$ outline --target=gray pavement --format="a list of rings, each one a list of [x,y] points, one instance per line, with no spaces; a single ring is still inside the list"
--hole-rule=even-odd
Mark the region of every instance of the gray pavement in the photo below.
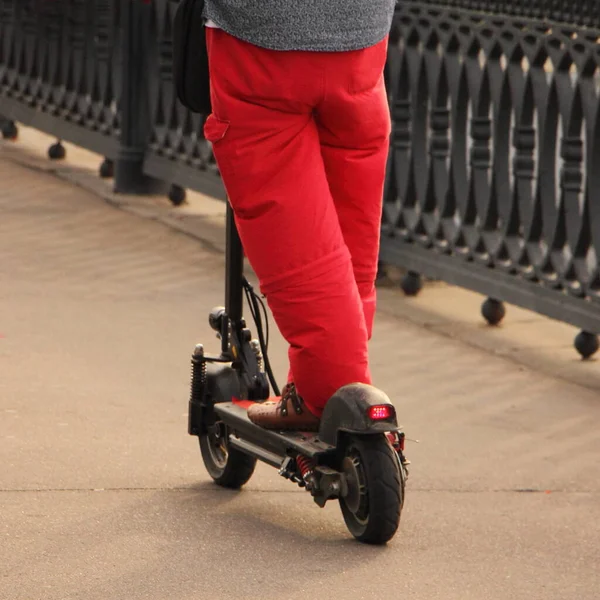
[[[197,341],[217,344],[206,323],[207,312],[222,299],[222,255],[173,230],[112,208],[87,192],[43,173],[0,159],[0,600],[209,599],[386,598],[443,599],[597,599],[600,595],[600,558],[599,397],[593,390],[559,380],[392,316],[387,303],[405,301],[386,292],[371,345],[375,381],[392,396],[409,436],[421,441],[407,446],[413,464],[401,530],[386,548],[363,547],[352,541],[334,504],[321,511],[305,494],[262,465],[242,493],[227,492],[213,486],[203,468],[195,439],[186,435],[189,353]],[[275,339],[271,356],[278,374],[286,371],[283,341]]]

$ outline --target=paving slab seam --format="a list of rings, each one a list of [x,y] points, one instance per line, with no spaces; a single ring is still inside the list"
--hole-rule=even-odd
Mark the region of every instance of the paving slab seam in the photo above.
[[[203,492],[208,490],[202,489],[202,490],[192,487],[149,487],[129,488],[125,487],[121,488],[117,487],[115,488],[33,488],[0,489],[0,493],[15,493],[19,494],[34,493],[57,493],[61,492],[80,493],[124,492],[140,492],[149,491],[172,492]],[[254,489],[245,491],[252,493],[285,494],[291,494],[300,493],[298,489],[281,490],[259,489]],[[208,491],[228,494],[236,493],[229,490],[216,487]]]
[[[174,492],[178,493],[187,492],[211,492],[232,495],[236,495],[240,493],[265,494],[299,494],[301,490],[293,489],[285,490],[257,489],[247,490],[243,492],[237,492],[216,487],[209,489],[199,489],[192,487],[171,488],[167,487],[141,487],[137,488],[51,488],[29,489],[0,489],[0,494],[55,493],[103,493],[126,492]],[[562,495],[583,494],[595,496],[600,494],[600,492],[590,489],[552,489],[506,488],[483,488],[471,489],[437,488],[416,487],[410,489],[410,493],[453,494],[463,494],[467,495],[474,494],[543,494],[547,495],[558,494]]]

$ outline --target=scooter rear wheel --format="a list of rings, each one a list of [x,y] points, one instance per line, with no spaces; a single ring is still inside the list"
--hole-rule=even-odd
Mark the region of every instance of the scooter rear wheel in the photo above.
[[[349,492],[339,500],[342,513],[346,524],[351,534],[359,541],[371,544],[384,544],[392,538],[398,529],[403,502],[404,489],[397,457],[385,435],[376,434],[367,436],[353,436],[348,439],[341,467],[346,477]]]
[[[210,427],[206,433],[202,433],[199,437],[200,448],[204,464],[209,474],[218,485],[232,489],[239,489],[249,480],[255,470],[256,459],[240,451],[230,447],[228,443],[228,433],[227,428],[224,424],[219,422]]]

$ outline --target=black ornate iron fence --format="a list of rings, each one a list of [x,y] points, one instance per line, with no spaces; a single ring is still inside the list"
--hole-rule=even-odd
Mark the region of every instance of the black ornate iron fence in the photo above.
[[[598,256],[600,245],[600,117],[599,87],[600,51],[600,10],[597,2],[515,1],[430,2],[403,0],[397,11],[388,66],[394,131],[390,154],[383,224],[382,259],[402,265],[414,273],[434,276],[488,295],[492,300],[484,305],[484,314],[492,323],[502,318],[504,309],[497,301],[508,301],[568,322],[592,333],[600,332],[600,279]],[[597,348],[596,336],[582,334],[577,340],[578,350],[587,355]],[[548,17],[572,21],[568,23],[551,22]]]
[[[151,12],[149,33],[146,47],[149,54],[149,94],[153,124],[146,155],[145,168],[147,172],[166,180],[176,182],[181,186],[196,189],[220,198],[225,198],[225,192],[218,174],[210,146],[204,138],[203,132],[204,116],[191,113],[183,108],[176,98],[172,77],[172,52],[170,31],[176,5],[168,0],[155,0],[149,8]]]
[[[600,4],[595,0],[402,0],[397,7],[386,71],[394,128],[389,161],[382,230],[381,260],[407,268],[406,291],[418,290],[418,274],[439,278],[485,294],[484,315],[492,323],[503,317],[503,300],[573,324],[584,330],[576,344],[584,356],[595,352],[600,325],[600,275],[597,255],[600,244],[600,180]],[[0,0],[0,115],[0,124],[6,137],[15,135],[14,121],[25,123],[105,155],[102,175],[115,174],[115,189],[126,192],[156,189],[169,182],[173,201],[182,201],[185,187],[225,197],[209,145],[202,135],[203,116],[190,114],[176,100],[172,84],[170,31],[175,5],[167,0]],[[52,148],[51,157],[62,156],[60,143]]]
[[[183,185],[224,198],[224,191],[217,172],[209,145],[202,136],[203,116],[190,114],[175,99],[171,74],[172,53],[170,31],[176,4],[166,0],[0,0],[0,115],[0,126],[5,137],[15,137],[15,121],[38,128],[59,138],[49,151],[51,159],[65,156],[60,140],[67,140],[102,154],[107,158],[100,169],[103,176],[112,175],[114,166],[116,191],[140,192],[161,189],[164,182],[174,184],[169,195],[176,203],[184,199]]]
[[[22,122],[91,149],[111,158],[117,158],[120,132],[119,112],[116,101],[120,93],[120,13],[118,0],[73,1],[51,0],[0,0],[0,113],[4,114],[3,131],[6,138],[15,135],[14,121]]]

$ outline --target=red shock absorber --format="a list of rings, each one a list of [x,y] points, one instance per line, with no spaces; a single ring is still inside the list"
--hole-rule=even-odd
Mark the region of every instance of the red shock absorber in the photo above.
[[[296,462],[302,476],[304,479],[312,470],[312,460],[299,454],[296,458]]]
[[[296,463],[301,474],[305,485],[308,490],[312,489],[314,483],[312,474],[313,472],[313,460],[309,458],[299,454],[296,458]]]

